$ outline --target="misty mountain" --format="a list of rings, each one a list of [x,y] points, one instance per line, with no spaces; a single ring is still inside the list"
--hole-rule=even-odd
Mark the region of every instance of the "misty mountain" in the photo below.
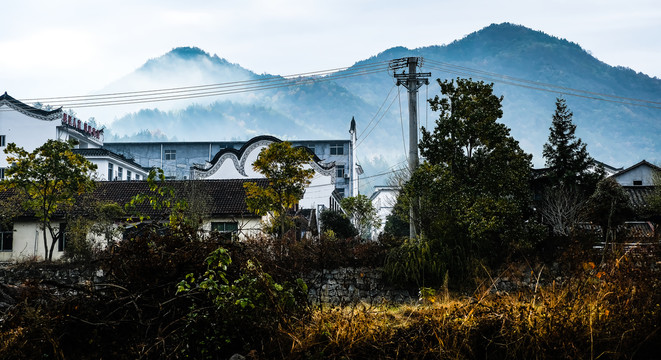
[[[286,85],[227,95],[157,103],[158,108],[133,110],[115,120],[109,127],[116,138],[107,135],[107,141],[130,139],[132,135],[147,130],[159,136],[164,134],[173,140],[246,140],[256,135],[269,134],[284,139],[347,139],[350,119],[356,117],[360,144],[357,154],[368,175],[380,172],[404,159],[408,115],[406,89],[395,87],[392,72],[387,72],[387,61],[416,55],[425,59],[420,72],[431,72],[430,86],[419,89],[419,125],[431,128],[437,116],[427,109],[422,99],[440,94],[435,79],[466,77],[495,83],[495,94],[504,96],[502,122],[512,129],[512,134],[526,151],[533,154],[535,166],[543,166],[542,147],[547,139],[556,96],[564,96],[577,124],[577,135],[583,139],[593,157],[614,166],[627,166],[644,159],[661,162],[660,119],[661,80],[621,67],[613,67],[598,60],[577,44],[517,25],[505,23],[486,27],[450,44],[412,49],[396,47],[356,63],[350,68],[331,77],[297,78],[287,79],[267,74],[257,74],[197,48],[179,48],[151,61],[101,92],[166,88],[269,79],[283,81]],[[349,76],[365,65],[383,62],[384,70],[360,76]],[[626,98],[654,101],[658,103],[642,103],[652,107],[635,106],[618,102],[630,102]],[[570,88],[591,91],[572,97]],[[617,96],[606,101],[589,98],[604,98],[603,94]],[[504,77],[524,79],[531,82],[511,81]],[[552,84],[566,88],[550,88],[540,83]],[[376,183],[383,183],[385,179],[376,179]]]

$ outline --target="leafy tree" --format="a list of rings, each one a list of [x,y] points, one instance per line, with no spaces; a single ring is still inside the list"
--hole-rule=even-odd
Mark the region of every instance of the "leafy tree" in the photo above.
[[[371,228],[380,226],[380,220],[374,207],[370,199],[364,195],[358,195],[354,197],[346,197],[341,200],[341,206],[346,211],[348,216],[353,219],[356,228],[363,239],[370,238]]]
[[[431,252],[442,255],[452,278],[458,280],[467,277],[477,261],[484,261],[494,264],[503,259],[510,249],[523,245],[523,225],[530,198],[528,184],[531,167],[531,156],[525,153],[511,136],[507,127],[496,121],[502,116],[501,99],[493,94],[493,85],[464,78],[454,81],[438,81],[443,97],[437,96],[429,101],[433,110],[441,112],[432,133],[423,128],[420,152],[426,159],[412,176],[404,192],[421,198],[421,218],[413,220],[419,222],[424,236],[431,244]],[[435,278],[442,278],[443,274],[436,274]]]
[[[333,231],[338,238],[343,239],[351,238],[358,235],[359,233],[355,226],[351,222],[346,216],[340,212],[331,210],[327,210],[320,213],[321,231],[325,233],[330,230]]]
[[[268,187],[264,188],[259,186],[255,183],[248,183],[244,185],[247,195],[246,202],[249,209],[259,215],[269,212],[273,213],[280,226],[280,237],[284,236],[288,210],[294,207],[304,195],[305,187],[309,185],[314,173],[314,169],[304,169],[304,165],[308,164],[312,159],[312,154],[305,148],[301,147],[293,148],[290,142],[274,142],[261,151],[257,159],[253,164],[254,170],[264,175],[269,181]]]
[[[591,220],[602,228],[604,239],[605,241],[612,240],[615,238],[613,229],[624,223],[625,220],[633,215],[633,211],[628,196],[622,187],[614,178],[605,178],[597,184],[596,190],[589,199],[588,203],[589,207],[589,215]]]
[[[56,212],[70,210],[75,202],[76,196],[89,192],[95,187],[90,175],[96,169],[96,165],[92,164],[84,157],[71,151],[77,143],[73,140],[65,141],[50,140],[30,153],[13,143],[8,144],[4,152],[8,154],[7,161],[13,165],[6,170],[6,177],[0,185],[2,189],[15,188],[24,198],[22,205],[25,210],[33,211],[41,223],[45,253],[45,259],[51,260],[55,243],[59,239],[60,229],[52,224],[52,220]],[[51,239],[49,244],[46,231],[50,234]]]
[[[576,125],[572,121],[573,113],[569,110],[564,99],[556,98],[556,111],[553,116],[548,142],[543,146],[543,155],[546,160],[546,165],[549,169],[551,182],[566,187],[577,187],[589,195],[594,189],[597,183],[603,176],[603,170],[597,168],[594,159],[588,154],[586,146],[581,139],[575,136]]]
[[[406,210],[407,206],[405,203],[405,195],[400,191],[395,204],[391,213],[386,217],[386,221],[384,227],[384,233],[396,237],[408,237],[410,233],[409,218],[409,214]]]

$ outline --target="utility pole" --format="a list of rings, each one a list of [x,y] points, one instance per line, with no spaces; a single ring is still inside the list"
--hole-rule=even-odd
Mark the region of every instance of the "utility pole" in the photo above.
[[[416,57],[409,57],[407,58],[395,59],[390,62],[390,69],[393,70],[393,75],[397,80],[397,86],[402,85],[408,90],[409,106],[409,150],[408,163],[411,176],[419,165],[418,148],[418,132],[417,109],[417,97],[418,89],[423,85],[429,85],[428,79],[432,73],[417,73],[417,67],[422,65],[422,58]],[[411,199],[410,214],[410,237],[414,238],[417,234],[415,223],[415,219],[418,219],[419,207],[419,198]],[[408,67],[408,74],[404,71],[399,74],[395,71]]]

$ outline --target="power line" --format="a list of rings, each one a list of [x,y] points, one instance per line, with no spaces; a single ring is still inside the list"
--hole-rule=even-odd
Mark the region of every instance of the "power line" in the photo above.
[[[362,138],[360,141],[358,141],[355,147],[356,148],[358,148],[363,142],[372,132],[385,116],[388,112],[390,108],[394,102],[397,98],[395,97],[393,97],[393,99],[386,110],[368,133],[368,134],[363,137]]]
[[[368,75],[387,70],[387,62],[373,62],[354,66],[350,68],[342,68],[326,70],[284,76],[261,77],[257,79],[193,86],[169,88],[127,92],[120,92],[104,94],[79,96],[70,96],[43,98],[20,99],[24,102],[38,102],[49,103],[56,101],[55,106],[80,108],[119,105],[137,104],[141,103],[167,101],[234,94],[316,83]]]
[[[661,109],[661,106],[647,105],[645,104],[657,104],[661,105],[661,102],[611,95],[583,90],[576,89],[550,84],[511,77],[495,73],[491,73],[475,69],[466,68],[457,66],[439,65],[435,66],[427,66],[431,69],[464,77],[474,77],[498,83],[516,86],[529,89],[559,94],[615,103],[657,109]],[[433,61],[427,61],[431,63],[436,63]]]

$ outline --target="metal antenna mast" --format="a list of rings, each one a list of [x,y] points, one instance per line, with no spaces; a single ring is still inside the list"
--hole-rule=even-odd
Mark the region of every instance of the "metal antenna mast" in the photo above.
[[[422,57],[409,57],[407,58],[395,59],[390,62],[389,67],[393,72],[393,76],[397,79],[397,86],[402,85],[408,90],[409,106],[409,150],[408,163],[411,175],[416,170],[419,164],[418,149],[418,131],[417,108],[417,93],[419,88],[423,85],[429,85],[428,79],[432,73],[417,73],[417,67],[422,65]],[[410,210],[410,237],[414,238],[417,233],[414,220],[418,218],[419,199],[412,199]],[[404,71],[397,73],[397,70],[408,67],[408,74]]]

